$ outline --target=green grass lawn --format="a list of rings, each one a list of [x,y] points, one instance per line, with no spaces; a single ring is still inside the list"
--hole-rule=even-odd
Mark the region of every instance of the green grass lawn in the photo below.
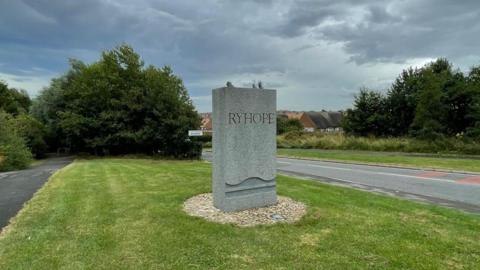
[[[450,156],[428,157],[397,153],[379,152],[354,151],[342,150],[320,150],[298,149],[278,149],[277,152],[279,156],[303,158],[310,158],[324,160],[330,160],[350,162],[376,164],[395,165],[422,168],[428,168],[465,171],[480,172],[480,159],[458,158]]]
[[[279,194],[288,196],[308,204],[308,214],[298,223],[246,228],[217,224],[186,215],[182,210],[183,201],[196,194],[210,191],[211,165],[198,161],[159,161],[143,159],[98,159],[77,161],[54,175],[17,216],[0,237],[0,269],[237,269],[477,269],[480,264],[480,216],[351,189],[338,187],[282,176],[277,177]]]

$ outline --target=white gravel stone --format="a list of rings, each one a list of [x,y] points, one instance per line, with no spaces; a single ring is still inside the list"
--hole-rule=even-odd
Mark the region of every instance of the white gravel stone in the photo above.
[[[200,194],[188,199],[184,204],[184,211],[192,216],[201,217],[213,222],[225,224],[226,223],[231,223],[242,227],[246,227],[269,224],[281,223],[293,223],[301,219],[306,214],[306,206],[302,203],[283,196],[278,196],[277,204],[267,207],[255,208],[234,212],[224,212],[214,207],[211,193],[206,193],[204,194]]]

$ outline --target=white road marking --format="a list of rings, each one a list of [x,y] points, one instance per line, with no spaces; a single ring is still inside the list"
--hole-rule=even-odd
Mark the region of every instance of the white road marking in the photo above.
[[[451,180],[438,178],[433,178],[421,176],[411,175],[407,175],[394,173],[380,172],[375,172],[367,170],[338,167],[332,166],[327,166],[305,163],[307,164],[299,163],[293,163],[294,165],[298,165],[305,166],[322,168],[327,169],[339,170],[343,171],[360,172],[369,174],[373,174],[390,176],[407,178],[411,179],[413,178],[439,181],[456,184],[455,180]],[[278,163],[292,165],[292,163],[279,161]]]
[[[292,163],[289,162],[277,161],[277,163],[286,164],[290,165]]]

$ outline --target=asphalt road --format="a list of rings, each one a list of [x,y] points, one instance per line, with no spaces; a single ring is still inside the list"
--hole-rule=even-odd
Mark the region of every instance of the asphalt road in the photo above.
[[[277,158],[277,169],[279,173],[307,178],[338,185],[347,186],[359,189],[382,193],[420,201],[428,202],[450,207],[461,209],[469,212],[480,213],[480,174],[466,173],[456,173],[436,171],[412,169],[387,167],[372,165],[359,165],[336,162],[305,160],[285,158]],[[212,152],[204,152],[203,156],[205,160],[212,160]]]
[[[61,157],[57,158],[51,158],[46,160],[41,164],[32,168],[24,170],[11,172],[0,173],[0,230],[7,225],[10,218],[16,215],[17,212],[22,208],[24,203],[30,199],[33,195],[47,180],[53,173],[67,165],[74,160],[70,157]]]

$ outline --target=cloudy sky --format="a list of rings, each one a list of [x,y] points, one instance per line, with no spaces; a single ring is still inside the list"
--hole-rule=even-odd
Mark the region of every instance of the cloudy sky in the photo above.
[[[471,66],[480,64],[480,0],[396,0],[374,1],[351,0],[347,1],[325,0],[242,0],[201,0],[165,0],[0,0],[0,79],[6,81],[10,86],[24,88],[34,97],[54,77],[64,73],[68,67],[68,58],[75,58],[88,62],[98,59],[100,52],[125,42],[133,46],[142,56],[146,63],[158,66],[169,65],[182,77],[198,110],[202,112],[211,110],[210,89],[223,86],[227,80],[238,86],[248,86],[254,81],[262,81],[266,87],[278,89],[278,109],[312,110],[329,109],[343,109],[350,106],[355,92],[362,86],[384,91],[401,70],[409,66],[420,66],[438,57],[446,57],[462,70],[467,71]]]

